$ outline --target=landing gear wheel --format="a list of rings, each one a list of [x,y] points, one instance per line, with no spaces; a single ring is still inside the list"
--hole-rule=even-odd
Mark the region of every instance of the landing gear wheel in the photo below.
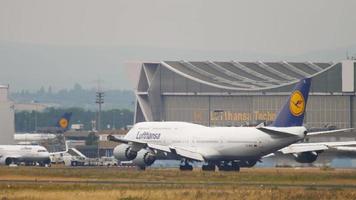
[[[238,163],[234,162],[232,164],[232,170],[239,172],[240,170],[240,165],[239,167]]]
[[[202,168],[203,171],[215,171],[215,164],[206,164],[208,165],[203,165]]]
[[[181,164],[179,169],[182,171],[192,171],[193,170],[193,166],[189,164],[190,163],[186,160],[182,161],[182,164]]]
[[[76,161],[71,161],[71,166],[78,166],[78,162]]]
[[[222,171],[235,171],[239,172],[240,171],[240,167],[238,163],[236,162],[222,162],[219,166],[219,170]]]
[[[181,171],[192,171],[193,170],[193,166],[188,164],[189,165],[181,165],[180,168]]]

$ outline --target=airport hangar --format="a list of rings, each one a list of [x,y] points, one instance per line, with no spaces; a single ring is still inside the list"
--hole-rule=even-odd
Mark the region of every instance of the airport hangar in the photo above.
[[[136,91],[135,123],[145,121],[185,121],[210,126],[252,126],[264,122],[268,124],[273,121],[277,113],[294,87],[296,82],[305,77],[311,77],[312,81],[305,119],[305,124],[309,129],[342,128],[356,127],[356,101],[355,94],[356,60],[346,60],[346,61],[325,63],[319,62],[240,62],[236,61],[224,62],[206,61],[200,62],[180,61],[140,62],[140,73]]]

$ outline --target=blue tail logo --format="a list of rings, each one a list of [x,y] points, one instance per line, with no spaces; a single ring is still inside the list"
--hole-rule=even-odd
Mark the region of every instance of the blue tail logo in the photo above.
[[[72,114],[71,112],[69,113],[64,113],[64,114],[58,121],[56,125],[58,127],[63,129],[67,129],[69,125],[69,122]]]
[[[271,125],[271,126],[276,127],[281,127],[302,126],[303,124],[304,116],[311,83],[311,79],[309,78],[305,78],[307,79],[303,79],[299,82],[297,84],[295,88],[285,104],[280,111],[275,120]]]

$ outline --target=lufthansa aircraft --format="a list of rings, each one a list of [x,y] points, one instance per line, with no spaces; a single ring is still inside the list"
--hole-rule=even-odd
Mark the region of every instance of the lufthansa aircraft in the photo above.
[[[117,138],[114,136],[109,136],[110,140],[124,143],[117,146],[114,150],[114,156],[121,161],[131,161],[142,169],[153,164],[155,160],[160,159],[168,160],[173,159],[181,160],[180,170],[192,170],[193,168],[190,162],[195,161],[205,162],[202,168],[204,170],[214,170],[217,166],[219,170],[228,171],[232,170],[239,171],[241,167],[252,167],[264,157],[297,142],[302,141],[307,134],[307,130],[303,125],[303,120],[311,82],[309,77],[298,82],[295,88],[273,123],[269,126],[260,125],[256,127],[210,127],[184,122],[143,122],[135,124],[133,128],[122,138]],[[304,148],[305,152],[309,148]],[[287,153],[294,153],[290,151]]]
[[[58,120],[55,125],[55,127],[40,128],[42,129],[42,131],[38,129],[39,133],[15,133],[14,135],[14,139],[17,144],[37,144],[44,141],[54,139],[56,138],[56,134],[53,133],[59,133],[63,132],[67,130],[69,126],[69,123],[72,113],[64,113]]]
[[[37,163],[38,163],[42,166],[49,165],[50,163],[50,158],[49,153],[46,149],[45,147],[37,145],[0,145],[0,164],[2,165],[19,164],[23,162],[27,165],[31,165]]]

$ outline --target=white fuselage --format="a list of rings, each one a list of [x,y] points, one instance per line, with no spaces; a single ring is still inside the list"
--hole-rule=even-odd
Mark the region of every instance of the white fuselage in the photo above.
[[[33,145],[0,145],[0,158],[1,164],[6,164],[6,160],[9,159],[14,159],[19,162],[44,162],[49,160],[49,154],[47,150],[43,146]]]
[[[277,137],[259,130],[254,127],[210,127],[184,122],[143,122],[135,125],[128,133],[125,137],[125,139],[145,142],[147,143],[181,148],[199,153],[207,160],[238,160],[259,159],[263,156],[274,152],[282,148],[298,141],[304,138],[304,133],[306,129],[303,127],[291,127],[285,128],[267,127],[274,130],[286,132],[292,134],[290,137]]]
[[[53,139],[57,136],[55,134],[39,133],[17,133],[15,134],[14,135],[14,139],[16,142],[25,141],[41,141]]]

